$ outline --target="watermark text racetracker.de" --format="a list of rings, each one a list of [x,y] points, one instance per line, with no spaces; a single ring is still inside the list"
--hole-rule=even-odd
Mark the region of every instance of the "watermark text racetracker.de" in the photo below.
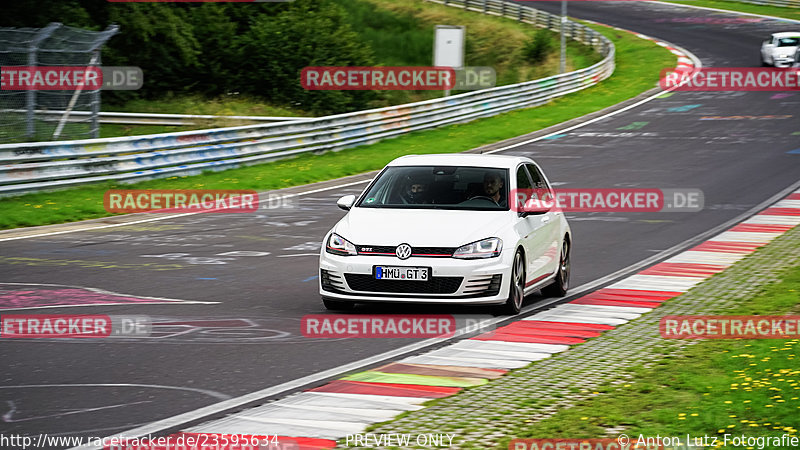
[[[462,68],[421,66],[417,67],[389,67],[383,66],[363,67],[327,66],[325,67],[305,67],[301,72],[301,85],[308,90],[474,90],[490,88],[496,86],[496,73],[492,67],[466,67]]]
[[[497,326],[489,319],[482,317],[458,316],[439,314],[415,315],[393,314],[313,314],[303,316],[301,320],[301,331],[303,336],[310,338],[446,338],[454,336],[458,330],[463,334],[493,331]]]
[[[534,212],[554,209],[567,212],[696,212],[702,210],[704,203],[704,196],[702,190],[696,189],[618,188],[604,189],[592,188],[558,189],[529,188],[525,189],[514,189],[511,193],[511,207],[518,212]]]
[[[0,338],[88,338],[135,337],[150,336],[152,327],[151,321],[148,316],[136,315],[113,315],[95,314],[91,315],[47,314],[35,314],[21,315],[3,314],[0,318]]]
[[[203,212],[218,213],[250,213],[262,209],[294,208],[296,200],[295,196],[269,193],[260,197],[258,193],[252,190],[109,190],[105,192],[103,201],[105,210],[111,213],[135,213],[146,212],[169,213]]]
[[[1,66],[0,71],[0,90],[23,90],[27,91],[66,90],[136,90],[142,87],[144,80],[143,72],[141,68],[133,66]]]
[[[688,315],[686,316],[665,316],[660,320],[659,327],[662,338],[670,339],[800,339],[800,316],[716,316]]]
[[[660,88],[665,89],[672,89],[680,91],[787,91],[800,90],[800,69],[760,68],[709,67],[694,70],[682,69],[665,69],[661,71]]]

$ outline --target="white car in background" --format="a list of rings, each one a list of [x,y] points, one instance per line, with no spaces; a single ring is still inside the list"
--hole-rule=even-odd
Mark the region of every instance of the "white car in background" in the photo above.
[[[795,56],[800,46],[800,32],[781,32],[779,33],[774,33],[767,39],[762,42],[761,49],[761,60],[763,66],[786,67],[791,67],[796,61]]]
[[[571,231],[562,211],[545,205],[538,208],[515,208],[516,190],[541,189],[551,192],[549,182],[535,162],[526,157],[467,154],[403,156],[389,163],[359,196],[343,196],[336,204],[349,212],[325,235],[320,256],[320,293],[327,309],[346,310],[361,302],[399,302],[496,305],[503,314],[519,313],[525,295],[537,290],[548,296],[564,296],[568,290],[570,270]]]

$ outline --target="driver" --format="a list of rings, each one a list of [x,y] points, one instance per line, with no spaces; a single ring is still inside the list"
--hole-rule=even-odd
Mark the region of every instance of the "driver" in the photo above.
[[[504,182],[501,176],[495,172],[487,172],[484,177],[483,184],[483,188],[485,196],[490,198],[500,205],[501,202],[502,194],[501,193],[504,186]]]
[[[420,178],[410,178],[407,180],[403,198],[407,204],[421,204],[430,203],[429,196],[429,186],[427,182]]]

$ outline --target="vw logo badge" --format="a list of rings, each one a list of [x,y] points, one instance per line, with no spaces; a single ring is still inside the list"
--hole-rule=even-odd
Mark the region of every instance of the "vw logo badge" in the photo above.
[[[396,248],[396,252],[395,252],[397,257],[402,260],[408,259],[411,255],[412,251],[411,247],[407,244],[401,244]]]

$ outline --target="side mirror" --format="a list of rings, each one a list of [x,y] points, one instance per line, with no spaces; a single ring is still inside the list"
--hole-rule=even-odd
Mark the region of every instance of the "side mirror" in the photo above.
[[[552,210],[552,205],[540,203],[535,205],[526,205],[521,207],[518,213],[520,217],[526,217],[530,215],[540,215],[545,214]]]
[[[512,190],[510,197],[513,201],[512,208],[517,211],[519,217],[526,217],[530,215],[540,215],[545,214],[552,210],[556,205],[554,192],[545,188],[528,188]]]
[[[337,205],[340,209],[344,210],[349,211],[353,205],[356,199],[356,196],[351,194],[352,195],[347,195],[342,197],[337,201]]]

